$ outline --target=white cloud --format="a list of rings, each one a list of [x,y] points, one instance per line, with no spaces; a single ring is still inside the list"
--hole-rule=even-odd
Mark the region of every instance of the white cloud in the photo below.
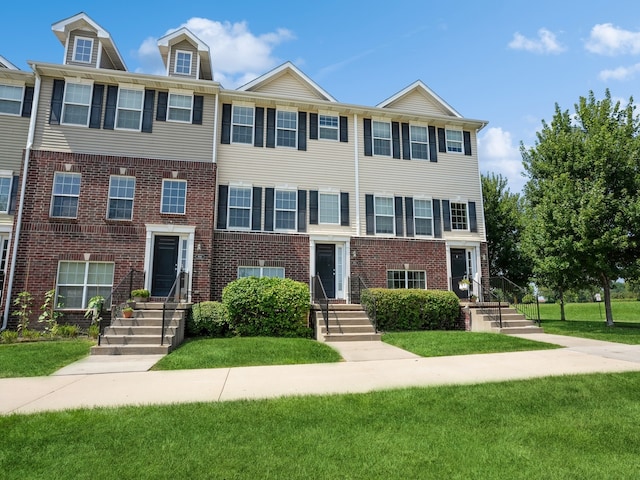
[[[585,45],[586,49],[593,53],[605,55],[634,54],[640,53],[640,32],[633,32],[619,28],[610,23],[598,24],[593,27],[591,31],[590,36]]]
[[[635,77],[636,73],[640,72],[640,63],[638,63],[629,67],[618,67],[614,69],[608,70],[604,70],[599,73],[599,78],[603,81],[607,81],[612,79],[617,80],[623,81],[632,79]]]
[[[513,39],[508,45],[511,49],[528,51],[533,53],[544,54],[550,53],[553,54],[559,54],[567,49],[557,41],[555,34],[544,28],[538,29],[538,37],[535,39],[529,39],[518,32],[515,33]]]
[[[509,189],[513,192],[520,192],[524,186],[525,180],[523,173],[522,158],[518,147],[513,144],[511,133],[499,127],[493,127],[487,129],[478,139],[480,165],[482,173],[491,173],[500,174],[507,179]]]
[[[276,46],[295,37],[293,33],[286,29],[280,28],[275,31],[259,35],[252,34],[245,21],[233,23],[215,21],[204,18],[193,17],[181,25],[165,33],[170,33],[182,27],[187,28],[210,47],[214,79],[221,82],[227,88],[235,88],[255,78],[259,75],[278,65],[281,61],[273,55],[273,51]],[[165,69],[159,54],[156,38],[147,38],[138,49],[137,54],[141,66],[138,70],[145,73],[164,73]]]

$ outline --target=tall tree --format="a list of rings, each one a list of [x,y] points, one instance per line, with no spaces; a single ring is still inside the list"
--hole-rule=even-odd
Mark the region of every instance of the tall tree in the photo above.
[[[519,194],[510,192],[507,183],[507,179],[498,174],[481,175],[481,179],[489,260],[489,272],[491,276],[503,275],[519,285],[523,285],[527,283],[532,272],[530,261],[525,258],[521,244],[521,239],[523,224],[522,202]]]
[[[614,325],[611,309],[610,285],[618,278],[634,275],[640,253],[640,197],[636,194],[640,188],[640,157],[639,124],[632,98],[624,108],[619,102],[613,102],[608,89],[603,100],[597,100],[591,91],[587,97],[580,97],[573,115],[557,106],[551,124],[543,123],[535,145],[528,149],[521,145],[524,166],[529,179],[524,188],[531,220],[527,224],[527,241],[535,255],[534,272],[549,283],[565,288],[597,282],[603,288],[607,325]]]

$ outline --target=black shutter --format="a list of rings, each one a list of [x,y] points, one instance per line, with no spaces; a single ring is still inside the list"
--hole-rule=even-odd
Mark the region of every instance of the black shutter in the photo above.
[[[261,231],[262,200],[262,187],[253,187],[252,212],[251,229],[255,231]]]
[[[344,143],[348,142],[348,117],[344,116],[340,116],[339,119],[340,130],[339,135],[340,142]]]
[[[307,196],[307,190],[298,190],[297,208],[298,210],[297,215],[298,213],[298,232],[306,232],[306,218]]]
[[[363,118],[364,136],[364,152],[365,156],[372,156],[372,123],[371,119]]]
[[[194,95],[193,100],[193,109],[192,124],[202,125],[203,121],[203,109],[204,97],[200,95]]]
[[[400,129],[399,122],[392,122],[392,147],[393,155],[392,153],[393,158],[397,159],[401,159],[400,148]]]
[[[159,91],[158,94],[157,104],[156,117],[156,121],[166,121],[167,116],[168,96],[168,92]]]
[[[402,123],[402,145],[403,159],[407,160],[411,159],[410,132],[410,127],[408,123]]]
[[[307,112],[298,112],[298,150],[305,151],[307,146],[306,140],[307,126]]]
[[[221,144],[230,144],[231,140],[231,122],[232,104],[222,104],[222,115],[221,138]]]
[[[341,226],[350,226],[350,219],[349,196],[349,192],[340,192],[340,221]]]
[[[254,147],[263,147],[264,143],[264,107],[255,107],[255,120],[254,143]]]
[[[318,202],[319,198],[318,191],[312,189],[309,193],[309,225],[317,225],[319,221],[318,206]]]
[[[450,204],[449,200],[442,200],[442,209],[443,217],[444,231],[451,231],[451,223],[450,208]]]
[[[414,222],[413,201],[413,197],[405,197],[405,205],[406,227],[406,237],[414,237]]]
[[[107,88],[107,92],[105,109],[105,113],[103,125],[103,129],[114,129],[116,112],[116,108],[118,91],[118,87],[110,84]]]
[[[271,148],[275,148],[275,138],[276,110],[272,108],[267,108],[267,128],[266,143],[266,147]]]
[[[265,206],[264,231],[274,231],[274,188],[265,188]]]
[[[438,128],[438,148],[439,152],[447,153],[446,142],[446,136],[445,129],[441,128]]]
[[[437,154],[438,152],[436,138],[436,130],[434,126],[428,126],[429,153],[429,157],[431,162],[437,162]]]
[[[102,110],[102,106],[104,93],[104,85],[100,84],[94,84],[93,89],[91,106],[90,113],[89,128],[95,128],[99,129],[101,125]]]
[[[441,210],[440,206],[441,204],[439,199],[433,199],[433,210],[434,232],[434,238],[442,238],[441,221]]]
[[[374,196],[369,194],[365,195],[365,202],[366,224],[366,235],[375,235],[375,223],[374,200]]]
[[[51,109],[50,114],[49,123],[53,125],[59,125],[61,120],[62,107],[64,92],[65,83],[64,80],[54,79],[53,82],[53,88],[51,102]]]
[[[395,224],[396,236],[400,236],[400,237],[404,236],[403,221],[404,220],[403,215],[403,197],[395,197]]]
[[[155,90],[145,90],[143,109],[142,121],[142,125],[141,132],[152,133],[153,116],[153,112],[155,97]]]
[[[313,140],[317,140],[319,138],[318,133],[318,114],[316,113],[310,113],[309,116],[309,139]]]
[[[476,203],[474,202],[468,202],[469,217],[469,221],[470,231],[474,233],[478,231],[477,220],[476,207]]]
[[[227,217],[228,195],[228,185],[219,185],[218,198],[217,224],[217,229],[227,229]]]
[[[21,115],[23,117],[29,117],[31,116],[33,100],[34,92],[34,87],[26,86],[24,92],[23,103]]]
[[[8,208],[8,214],[14,214],[16,210],[17,206],[18,200],[17,196],[19,187],[19,176],[13,176],[12,181],[9,205]]]
[[[471,136],[469,131],[463,131],[464,149],[464,154],[468,156],[472,156],[471,145]]]

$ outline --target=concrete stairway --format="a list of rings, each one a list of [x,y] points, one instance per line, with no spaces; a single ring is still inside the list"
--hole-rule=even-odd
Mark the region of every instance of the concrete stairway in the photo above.
[[[494,321],[487,315],[481,314],[481,304],[470,305],[471,325],[471,331],[480,332],[489,332],[511,334],[544,333],[542,328],[537,326],[534,322],[526,319],[526,317],[513,308],[509,307],[502,309],[502,326],[501,328],[498,321]]]
[[[316,328],[316,336],[318,341],[329,342],[354,341],[380,341],[381,334],[376,332],[361,305],[341,304],[329,304],[329,331],[327,331],[321,309],[317,304],[313,309],[315,314]]]
[[[176,348],[184,339],[185,319],[189,304],[179,304],[171,318],[167,318],[165,322],[165,331],[163,345],[161,345],[162,315],[163,304],[159,302],[136,302],[132,318],[117,317],[112,319],[111,326],[105,328],[100,344],[91,348],[91,355],[119,355],[166,354]]]

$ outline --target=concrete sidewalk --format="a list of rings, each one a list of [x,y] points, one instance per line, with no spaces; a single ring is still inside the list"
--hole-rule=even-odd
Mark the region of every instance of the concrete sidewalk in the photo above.
[[[91,356],[48,377],[0,379],[0,414],[27,413],[89,407],[224,401],[243,399],[261,399],[292,395],[357,393],[401,387],[476,383],[523,379],[556,375],[640,371],[640,347],[614,343],[543,334],[529,334],[525,338],[563,345],[560,349],[523,352],[423,358],[383,343],[365,346],[359,343],[335,345],[347,362],[327,364],[248,367],[174,371],[145,371],[152,360],[124,358],[100,361]],[[120,369],[118,373],[104,373]],[[87,373],[99,370],[103,373]]]

